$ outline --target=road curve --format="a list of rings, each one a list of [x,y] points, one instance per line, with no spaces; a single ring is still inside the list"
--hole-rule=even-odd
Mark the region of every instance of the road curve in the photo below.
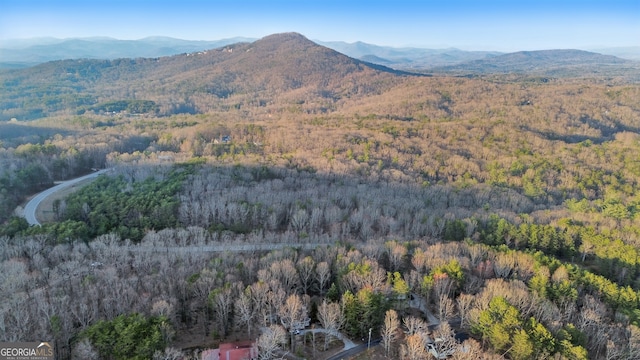
[[[84,176],[66,181],[60,183],[55,186],[48,189],[40,193],[35,196],[25,205],[24,212],[24,216],[27,221],[30,225],[41,225],[36,216],[36,211],[41,202],[46,198],[57,191],[64,189],[82,181],[88,179],[94,178],[111,170],[111,169],[103,169]]]

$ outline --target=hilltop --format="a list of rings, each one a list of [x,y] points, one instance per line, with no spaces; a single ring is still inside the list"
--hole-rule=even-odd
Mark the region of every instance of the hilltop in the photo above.
[[[357,60],[312,42],[300,34],[288,33],[269,36],[251,43],[237,43],[210,50],[156,58],[101,60],[86,59],[54,61],[29,68],[0,72],[0,80],[12,90],[1,95],[2,111],[1,120],[16,118],[20,120],[33,119],[62,112],[81,113],[90,110],[103,111],[105,102],[123,100],[145,100],[155,102],[152,107],[158,114],[199,113],[213,108],[233,106],[239,108],[248,104],[266,105],[276,102],[290,102],[313,107],[308,111],[318,111],[343,98],[363,96],[368,93],[377,92],[396,81],[398,76],[406,74],[386,67]]]
[[[488,58],[475,60],[453,65],[432,68],[430,71],[437,73],[473,74],[518,73],[565,77],[613,76],[621,74],[628,70],[635,78],[640,74],[640,63],[608,55],[573,49],[560,49],[556,50],[524,51],[499,55]]]

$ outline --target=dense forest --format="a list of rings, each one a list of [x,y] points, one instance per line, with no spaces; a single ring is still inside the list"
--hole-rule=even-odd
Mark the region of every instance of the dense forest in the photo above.
[[[153,69],[137,73],[150,79],[147,85],[123,71],[118,79],[140,93],[94,87],[91,101],[37,120],[0,122],[0,297],[0,341],[47,339],[54,343],[57,359],[195,359],[202,350],[228,341],[254,339],[263,360],[287,354],[298,358],[325,359],[342,347],[340,333],[359,343],[370,335],[379,342],[366,356],[395,359],[430,359],[441,353],[455,359],[635,359],[640,357],[640,182],[640,87],[620,77],[542,77],[523,74],[498,74],[475,77],[410,75],[357,62],[288,34],[216,50],[220,55],[193,54],[195,60],[159,85]],[[75,177],[101,167],[114,170],[53,203],[51,221],[31,227],[18,215],[27,198],[57,181]],[[185,57],[121,62],[134,67],[141,63],[182,63]],[[102,83],[82,74],[80,64],[74,64],[82,86]],[[237,57],[219,69],[214,62],[218,57]],[[202,87],[187,80],[192,73],[201,75]],[[22,86],[4,97],[21,98]],[[181,103],[194,111],[170,111]],[[311,328],[325,328],[326,333],[303,332]]]

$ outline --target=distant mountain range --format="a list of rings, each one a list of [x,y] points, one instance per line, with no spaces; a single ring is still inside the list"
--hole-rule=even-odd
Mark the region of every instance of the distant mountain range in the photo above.
[[[426,69],[439,66],[451,65],[473,60],[482,59],[503,54],[499,52],[477,51],[465,51],[454,48],[442,49],[436,49],[414,48],[410,47],[404,48],[399,48],[380,46],[359,42],[352,43],[338,42],[318,42],[319,44],[333,49],[349,56],[355,58],[396,68],[409,69]]]
[[[359,60],[319,44],[297,33],[285,33],[268,36],[253,42],[237,42],[215,48],[166,56],[109,59],[81,59],[52,61],[25,68],[0,70],[0,84],[4,85],[0,97],[0,121],[33,119],[58,114],[76,114],[127,111],[131,113],[152,112],[160,116],[181,113],[204,113],[212,109],[265,109],[273,104],[291,106],[307,113],[325,112],[341,103],[383,92],[403,81],[403,77],[441,74],[459,76],[476,76],[490,74],[544,75],[550,77],[597,77],[608,81],[614,77],[623,82],[640,82],[640,62],[579,50],[553,50],[520,52],[507,54],[422,51],[423,56],[450,58],[452,64],[400,71],[396,61],[415,50],[394,50],[361,44],[342,49],[360,56]],[[185,50],[188,45],[163,38],[150,38],[146,42],[173,46]],[[120,43],[107,38],[87,42],[98,48]],[[74,44],[78,50],[88,51],[80,40],[63,43],[68,47]],[[484,58],[463,61],[478,56]],[[134,51],[132,42],[128,51]]]
[[[640,46],[633,47],[623,47],[605,48],[601,48],[587,49],[587,50],[603,54],[616,56],[624,59],[633,60],[640,60]]]
[[[106,59],[129,58],[153,58],[208,50],[235,43],[256,41],[254,39],[238,37],[213,41],[196,41],[184,40],[167,37],[150,37],[138,40],[121,40],[103,37],[96,37],[92,38],[62,39],[48,38],[17,40],[9,40],[0,42],[0,67],[26,67],[50,61],[69,59]]]
[[[519,74],[542,75],[557,77],[611,76],[627,72],[634,72],[636,77],[640,68],[640,62],[618,58],[614,56],[573,49],[526,51],[504,54],[487,58],[474,60],[457,64],[430,68],[430,72],[463,75],[500,74],[514,73]]]
[[[167,37],[150,37],[138,40],[120,40],[103,37],[65,39],[45,38],[10,40],[0,41],[0,68],[13,68],[26,67],[49,61],[68,59],[106,59],[129,58],[152,58],[204,51],[242,42],[252,42],[258,39],[241,37],[210,41],[198,41],[184,40]],[[478,60],[484,60],[504,54],[500,52],[482,51],[466,51],[454,48],[440,49],[431,49],[412,47],[401,48],[373,45],[361,42],[349,43],[336,41],[332,42],[314,41],[318,44],[330,48],[353,58],[398,69],[411,70],[428,70],[434,68],[440,69]],[[633,60],[640,60],[640,47],[628,47],[626,48],[611,48],[592,50],[596,52]]]

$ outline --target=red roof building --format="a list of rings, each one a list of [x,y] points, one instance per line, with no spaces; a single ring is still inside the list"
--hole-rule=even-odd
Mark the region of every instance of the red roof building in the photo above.
[[[242,341],[244,342],[228,343],[222,343],[218,349],[207,350],[202,353],[202,360],[248,360],[257,359],[257,347],[252,341]]]

